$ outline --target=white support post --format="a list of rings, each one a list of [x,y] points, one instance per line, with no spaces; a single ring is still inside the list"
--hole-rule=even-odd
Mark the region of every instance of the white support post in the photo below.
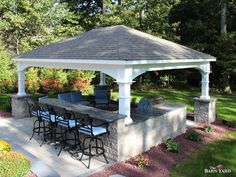
[[[25,88],[25,70],[18,70],[18,91],[17,95],[20,96],[25,96],[26,95]]]
[[[125,81],[123,82],[118,82],[120,81],[116,82],[119,84],[119,113],[128,116],[125,119],[125,124],[127,125],[132,123],[133,122],[131,116],[130,118],[131,106],[130,101],[131,95],[130,97],[131,86],[132,82]]]
[[[99,85],[106,85],[106,75],[104,73],[100,72],[100,81]]]
[[[205,100],[209,100],[210,99],[209,92],[209,72],[201,72],[202,77],[201,86],[201,96],[200,98]]]

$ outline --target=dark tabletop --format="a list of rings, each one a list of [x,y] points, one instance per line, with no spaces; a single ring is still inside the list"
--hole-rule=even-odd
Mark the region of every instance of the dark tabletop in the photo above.
[[[72,111],[80,113],[87,114],[91,117],[99,120],[104,121],[109,123],[119,119],[125,118],[127,116],[118,113],[104,110],[99,109],[92,107],[87,106],[79,104],[75,104],[62,100],[54,98],[44,98],[46,99],[41,99],[40,102],[41,103],[47,104],[52,106],[56,106],[64,108],[68,110],[72,110]]]

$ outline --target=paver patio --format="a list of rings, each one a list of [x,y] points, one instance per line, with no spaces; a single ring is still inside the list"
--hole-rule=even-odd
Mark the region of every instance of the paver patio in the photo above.
[[[40,148],[41,137],[35,135],[33,139],[30,142],[29,138],[32,132],[32,126],[35,119],[33,118],[23,118],[19,119],[15,118],[8,118],[0,119],[0,131],[1,129],[0,139],[6,140],[12,145],[14,149],[22,152],[28,156],[32,162],[33,168],[32,167],[33,172],[40,177],[51,177],[57,175],[63,177],[81,177],[90,175],[107,167],[113,164],[111,161],[109,164],[104,163],[102,158],[100,159],[93,158],[91,162],[91,166],[88,170],[79,160],[73,159],[69,153],[64,150],[59,157],[57,156],[58,150],[53,145],[45,144]],[[87,163],[87,161],[84,162]]]

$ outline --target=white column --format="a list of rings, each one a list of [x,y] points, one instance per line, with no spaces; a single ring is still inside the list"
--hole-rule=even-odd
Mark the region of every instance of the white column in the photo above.
[[[209,92],[209,72],[201,72],[202,77],[201,86],[201,97],[199,98],[203,99],[208,100],[210,99]]]
[[[119,86],[119,113],[128,116],[125,119],[125,124],[127,125],[132,123],[133,122],[131,117],[130,116],[131,109],[131,105],[130,101],[131,97],[130,95],[131,87],[132,82],[128,82],[128,81],[121,82],[117,81],[117,82]]]
[[[18,73],[18,91],[17,95],[20,96],[22,96],[26,95],[25,88],[25,70],[19,70]]]
[[[100,72],[100,81],[99,85],[106,85],[106,77],[104,73]]]

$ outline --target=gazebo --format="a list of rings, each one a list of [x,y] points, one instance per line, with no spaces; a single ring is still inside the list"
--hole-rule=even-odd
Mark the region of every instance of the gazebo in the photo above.
[[[33,50],[17,56],[12,59],[17,62],[18,82],[18,96],[22,96],[26,95],[25,88],[25,72],[28,67],[42,67],[57,68],[100,71],[114,78],[119,86],[119,113],[126,115],[126,122],[131,124],[132,120],[130,116],[130,88],[134,78],[148,71],[178,69],[193,68],[199,70],[202,76],[201,94],[200,101],[210,100],[209,90],[210,61],[217,61],[214,57],[186,47],[151,35],[122,25],[107,27],[92,30],[75,37],[39,48]],[[102,77],[104,81],[104,74],[101,74]]]
[[[195,110],[194,117],[195,121],[208,122],[214,121],[215,117],[215,99],[211,99],[209,95],[209,84],[210,62],[217,60],[214,57],[172,42],[151,35],[122,25],[105,27],[92,30],[71,38],[30,51],[14,57],[13,60],[17,62],[18,82],[18,91],[17,95],[12,96],[12,112],[14,117],[23,117],[27,115],[25,108],[24,98],[28,96],[25,91],[25,71],[30,67],[41,67],[56,68],[100,71],[101,84],[104,84],[105,75],[111,76],[119,86],[119,113],[126,116],[124,123],[118,121],[112,125],[115,131],[107,139],[107,145],[110,149],[111,158],[115,161],[125,160],[131,156],[136,155],[159,143],[169,136],[175,136],[182,133],[186,130],[186,107],[179,112],[173,112],[162,117],[156,120],[147,120],[146,123],[134,125],[128,129],[120,125],[132,125],[131,106],[130,102],[131,94],[131,86],[134,78],[149,71],[194,68],[200,72],[202,77],[201,86],[201,94],[200,98],[195,98]],[[149,131],[148,126],[158,130],[159,134],[155,131]],[[135,138],[136,144],[131,145]],[[167,121],[160,123],[156,121]]]

